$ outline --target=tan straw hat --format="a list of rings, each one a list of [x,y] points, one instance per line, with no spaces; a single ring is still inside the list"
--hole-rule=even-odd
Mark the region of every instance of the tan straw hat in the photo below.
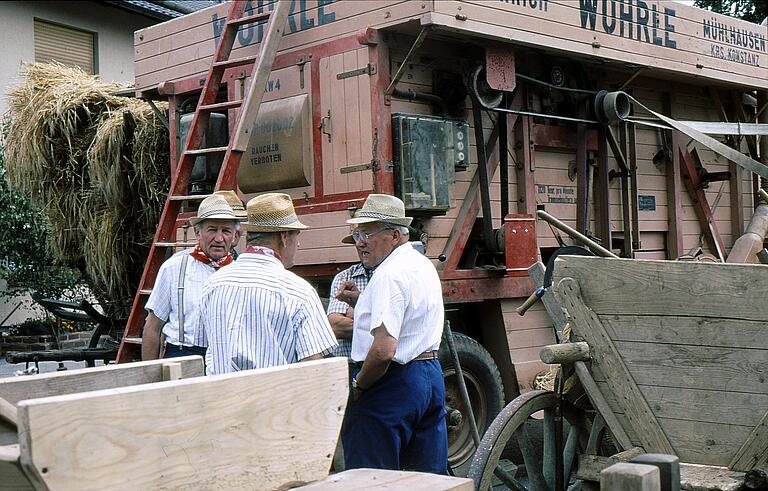
[[[246,231],[259,232],[274,232],[306,229],[308,227],[299,221],[294,209],[291,197],[289,195],[281,193],[266,193],[252,198],[247,204],[246,208],[247,214],[247,221],[242,224]]]
[[[204,220],[209,219],[232,220],[236,221],[239,219],[235,216],[234,212],[223,196],[214,194],[204,199],[199,205],[197,216],[189,220],[190,224],[194,227]]]
[[[396,197],[390,195],[380,194],[370,194],[367,198],[363,206],[360,210],[359,217],[350,219],[345,223],[352,224],[358,224],[376,222],[381,222],[404,226],[408,226],[412,221],[412,217],[406,217],[404,203]]]
[[[244,221],[247,217],[247,214],[243,203],[235,191],[231,190],[221,190],[213,193],[214,195],[218,195],[223,196],[232,209],[234,213],[237,218]]]

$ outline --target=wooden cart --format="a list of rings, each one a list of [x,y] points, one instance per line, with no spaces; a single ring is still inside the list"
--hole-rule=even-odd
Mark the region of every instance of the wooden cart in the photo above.
[[[562,364],[557,387],[565,387],[564,394],[538,390],[521,395],[503,410],[488,430],[473,461],[470,473],[479,489],[488,489],[505,445],[511,441],[520,445],[519,469],[511,486],[520,489],[551,490],[590,485],[584,482],[598,480],[598,471],[616,461],[642,452],[678,455],[681,463],[682,489],[738,489],[743,483],[745,471],[768,466],[768,306],[768,267],[762,265],[628,260],[592,257],[560,256],[556,261],[552,285],[557,301],[564,311],[573,344],[552,346],[542,351],[542,361]],[[569,390],[568,374],[574,374],[579,383]]]

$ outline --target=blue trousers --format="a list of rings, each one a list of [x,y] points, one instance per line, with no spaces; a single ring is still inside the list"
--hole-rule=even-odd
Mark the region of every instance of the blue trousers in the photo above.
[[[357,401],[349,400],[342,429],[345,469],[362,468],[372,468],[396,470],[412,470],[447,475],[447,437],[444,382],[439,360],[423,360],[402,365],[392,362],[384,376],[361,395]],[[352,376],[356,375],[359,369],[353,369]]]
[[[193,346],[180,346],[169,343],[166,343],[165,353],[163,358],[171,358],[187,356],[194,355],[198,355],[204,357],[206,352],[207,348],[203,347]]]

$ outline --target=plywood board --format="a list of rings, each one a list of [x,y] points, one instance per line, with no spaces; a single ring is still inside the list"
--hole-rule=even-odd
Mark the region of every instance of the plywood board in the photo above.
[[[75,481],[79,489],[210,489],[221,487],[244,490],[257,484],[261,489],[275,489],[322,479],[326,476],[336,444],[348,394],[347,361],[341,357],[229,374],[24,401],[19,404],[19,429],[22,463],[26,471],[50,489],[70,489]]]
[[[21,400],[30,399],[129,386],[163,381],[163,367],[169,360],[160,359],[140,362],[105,366],[48,373],[28,377],[6,378],[0,379],[0,397],[13,404],[17,404]],[[179,364],[182,378],[199,377],[204,374],[203,359],[199,356],[174,358],[171,362]]]

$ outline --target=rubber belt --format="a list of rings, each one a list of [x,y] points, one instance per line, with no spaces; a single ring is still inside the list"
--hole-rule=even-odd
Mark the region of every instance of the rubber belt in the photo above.
[[[741,167],[762,177],[768,179],[768,166],[763,164],[707,135],[691,127],[656,112],[650,109],[625,92],[619,92],[627,97],[630,101],[664,122],[671,127],[681,132]],[[648,126],[659,127],[656,123],[624,117],[624,118],[619,117],[624,121]]]

